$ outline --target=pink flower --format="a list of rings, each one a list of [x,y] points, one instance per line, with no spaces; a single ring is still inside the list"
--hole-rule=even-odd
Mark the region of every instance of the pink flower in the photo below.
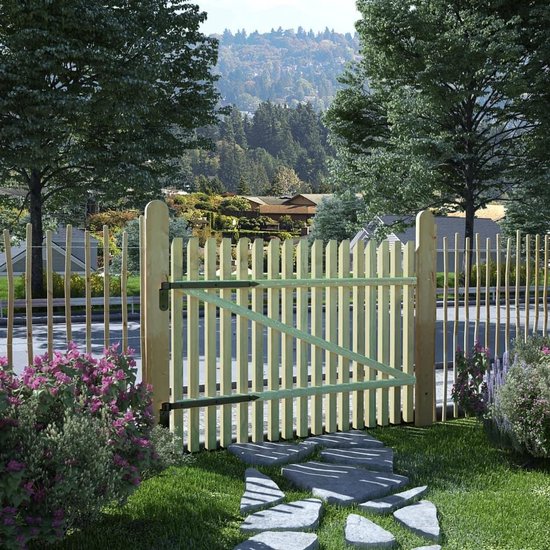
[[[13,459],[7,463],[6,467],[6,471],[11,472],[18,472],[24,469],[25,468],[25,464],[17,461]]]

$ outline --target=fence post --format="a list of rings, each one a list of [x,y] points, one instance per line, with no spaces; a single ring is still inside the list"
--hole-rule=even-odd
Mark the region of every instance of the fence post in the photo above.
[[[145,299],[141,306],[145,312],[143,323],[145,355],[142,354],[142,366],[143,380],[153,386],[153,409],[158,422],[161,403],[169,401],[169,311],[160,311],[159,302],[159,292],[162,282],[169,280],[169,239],[168,234],[169,218],[167,205],[162,201],[156,200],[149,203],[145,208],[144,227],[144,268],[141,275],[144,279]]]
[[[416,220],[416,268],[417,282],[415,328],[415,374],[416,378],[415,393],[415,426],[426,426],[432,424],[434,417],[435,389],[435,339],[436,317],[436,228],[433,214],[426,209],[418,214]]]

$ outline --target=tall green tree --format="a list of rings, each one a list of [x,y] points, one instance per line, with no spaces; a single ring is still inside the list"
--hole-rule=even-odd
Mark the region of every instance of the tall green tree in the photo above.
[[[32,224],[33,294],[42,294],[42,260],[43,218],[45,213],[92,191],[106,197],[132,194],[145,199],[156,194],[161,186],[177,182],[178,163],[173,161],[186,148],[196,146],[195,128],[216,122],[217,95],[211,70],[217,60],[217,43],[200,32],[199,27],[206,17],[197,6],[181,0],[48,0],[5,0],[0,3],[0,183],[25,189]]]
[[[360,38],[362,58],[342,79],[346,88],[338,94],[326,117],[339,153],[334,176],[346,186],[363,193],[368,217],[380,214],[409,214],[429,206],[442,211],[465,211],[465,236],[473,237],[475,211],[508,192],[523,181],[528,164],[524,149],[535,124],[515,109],[523,92],[520,75],[529,55],[522,41],[517,18],[496,9],[504,3],[476,0],[358,0],[358,7],[362,15],[357,27]]]

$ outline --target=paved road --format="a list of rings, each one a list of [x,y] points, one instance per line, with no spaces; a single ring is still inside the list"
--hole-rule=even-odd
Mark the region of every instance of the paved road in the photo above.
[[[24,326],[16,326],[14,330],[14,366],[19,373],[27,362],[26,330]],[[42,354],[47,351],[47,326],[40,324],[35,324],[33,328],[34,336],[34,354]],[[129,321],[129,346],[135,350],[135,355],[139,366],[141,366],[139,323],[135,321]],[[438,308],[437,316],[436,343],[436,360],[439,364],[444,361],[442,348],[443,334],[443,308]],[[103,347],[104,328],[102,322],[95,322],[92,326],[92,350],[94,354],[101,354]],[[447,361],[451,364],[453,356],[453,331],[454,309],[450,307],[448,311],[447,340]],[[54,348],[59,349],[65,348],[66,328],[63,323],[54,324]],[[74,323],[72,329],[74,340],[83,350],[85,345],[85,325],[81,323]],[[493,305],[490,312],[490,338],[489,347],[494,350],[496,309]],[[459,307],[458,345],[463,348],[464,336],[464,309]],[[112,321],[110,326],[111,342],[121,341],[121,322]],[[0,327],[0,355],[6,355],[6,327]],[[443,371],[437,370],[438,401],[441,401],[443,392]],[[471,320],[475,317],[475,307],[470,307],[470,321],[469,338],[470,346],[474,341],[474,325]],[[481,311],[483,319],[478,328],[480,339],[484,341],[485,327],[485,307]],[[203,356],[203,327],[201,318],[199,328],[201,339],[199,343],[200,355]],[[500,327],[499,337],[501,354],[504,348],[504,327]],[[201,360],[200,369],[200,382],[204,383],[204,368]],[[452,373],[448,375],[448,387],[452,385]],[[543,316],[539,317],[539,329],[542,330]],[[511,337],[515,338],[515,328],[512,322]],[[531,327],[535,316],[532,309],[530,316]],[[513,322],[515,319],[515,313],[512,309],[511,316]],[[520,321],[524,323],[524,311]],[[233,331],[233,343],[235,343],[235,331]],[[267,364],[263,369],[267,376]],[[187,377],[184,372],[184,384]],[[505,316],[502,309],[500,315]],[[184,336],[186,328],[184,320]],[[523,328],[519,334],[523,335]],[[268,347],[264,343],[264,350]],[[235,363],[233,369],[235,373]]]

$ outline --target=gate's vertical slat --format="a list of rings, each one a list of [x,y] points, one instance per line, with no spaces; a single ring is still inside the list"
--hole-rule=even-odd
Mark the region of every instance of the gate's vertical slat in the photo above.
[[[377,360],[386,365],[389,363],[389,348],[390,344],[389,335],[390,326],[389,309],[389,288],[381,284],[378,288],[378,324],[377,335],[378,339],[377,348]],[[389,393],[387,388],[377,390],[377,417],[379,425],[386,426],[389,422],[389,413],[388,409],[389,401]],[[389,276],[389,245],[388,241],[383,241],[378,248],[378,277],[384,278]],[[384,373],[378,372],[377,379],[387,379],[388,375]]]
[[[264,381],[263,332],[263,327],[257,323],[252,323],[252,363],[253,367],[252,380],[252,387],[253,391],[259,392],[263,391]],[[263,401],[259,400],[252,403],[252,437],[254,442],[259,442],[263,441],[264,427],[264,410]],[[255,280],[263,278],[264,271],[263,257],[264,243],[262,239],[257,239],[253,242],[252,251],[252,278]],[[263,289],[254,289],[252,292],[252,309],[257,312],[263,314],[264,301],[263,296]]]
[[[216,394],[216,362],[217,358],[216,351],[216,306],[205,302],[204,307],[204,349],[205,355],[204,359],[205,369],[205,396],[213,398]],[[216,406],[211,406],[205,408],[205,446],[207,450],[213,450],[217,448],[216,425]],[[210,238],[206,240],[204,254],[204,275],[207,280],[213,280],[216,276],[216,248],[217,244],[215,238]],[[216,289],[206,289],[206,293],[216,293]]]
[[[294,340],[289,334],[281,334],[282,346],[281,354],[282,372],[282,389],[289,389],[293,387]],[[282,416],[281,420],[282,428],[282,437],[285,439],[293,439],[293,425],[294,421],[293,412],[293,398],[287,398],[282,401]],[[289,279],[293,277],[293,243],[291,239],[287,239],[282,243],[281,258],[281,277],[285,279]],[[293,306],[294,290],[289,287],[281,290],[281,306],[282,316],[281,320],[285,324],[293,326]]]
[[[540,235],[536,234],[535,239],[534,267],[534,272],[535,280],[534,278],[535,290],[535,303],[534,320],[534,324],[533,333],[538,334],[539,313],[539,298],[540,300],[539,291],[539,262],[540,240]]]
[[[86,323],[86,349],[87,353],[92,353],[92,330],[91,323],[92,317],[91,294],[91,256],[90,233],[87,229],[85,232],[85,275]],[[144,279],[142,275],[141,280],[141,303],[140,307],[141,315],[140,329],[142,337],[141,340],[141,347],[142,365],[145,365],[145,349],[143,337],[144,331],[144,309],[143,305],[144,295],[143,287],[144,283]],[[140,242],[144,242],[142,230],[140,225]],[[144,265],[140,250],[140,266]],[[140,224],[142,218],[140,216]]]
[[[248,393],[248,380],[249,376],[248,371],[248,345],[249,339],[248,320],[240,316],[237,319],[236,335],[237,351],[237,392],[243,394]],[[237,245],[237,280],[248,280],[249,239],[241,238]],[[248,403],[239,403],[237,406],[237,442],[242,443],[248,441]],[[241,288],[237,290],[237,304],[248,309],[248,300],[249,294],[247,288]]]
[[[72,334],[71,319],[72,315],[71,306],[71,269],[72,247],[72,227],[69,223],[66,227],[65,262],[64,285],[65,311],[66,335],[67,344],[72,340]]]
[[[199,305],[198,299],[187,296],[187,374],[188,398],[195,398],[199,397]],[[190,281],[199,279],[199,244],[197,238],[192,238],[188,240],[187,251],[187,277]],[[188,416],[188,450],[193,453],[199,449],[199,408],[190,408]]]
[[[377,322],[376,286],[368,286],[366,290],[365,304],[366,318],[366,327],[365,332],[366,338],[365,353],[366,357],[372,358],[376,357],[377,349],[377,339],[376,334],[377,326]],[[365,252],[365,277],[370,278],[377,276],[377,254],[375,242],[371,240],[367,244]],[[365,392],[365,422],[367,427],[376,427],[376,390],[372,389]],[[368,366],[367,377],[370,381],[376,379],[376,370]]]
[[[530,248],[531,242],[531,236],[526,234],[525,241],[525,293],[524,297],[525,307],[525,316],[524,339],[525,342],[528,339],[530,330],[530,294],[531,272],[531,263],[530,258],[531,252]]]
[[[515,265],[516,269],[515,278],[515,338],[519,340],[520,330],[520,287],[521,259],[521,234],[519,230],[516,233],[516,260]]]
[[[548,235],[545,235],[544,240],[544,269],[543,274],[544,278],[543,289],[544,316],[543,333],[545,335],[547,334],[548,322],[548,274],[549,252],[549,240]]]
[[[489,333],[491,316],[490,313],[490,285],[491,265],[490,242],[490,238],[486,238],[486,256],[485,299],[486,312],[485,325],[485,331],[484,336],[485,344],[485,348],[489,348]]]
[[[511,250],[512,242],[511,238],[508,237],[506,247],[505,272],[505,314],[506,318],[505,325],[505,352],[508,352],[509,348],[510,338],[510,334],[511,318],[510,311],[511,307],[510,300],[510,282],[511,260]]]
[[[308,346],[301,338],[297,343],[297,386],[303,388],[308,387]],[[296,307],[297,313],[297,329],[308,332],[308,289],[305,287],[299,287],[297,291],[297,303]],[[302,239],[297,246],[296,253],[296,259],[297,267],[296,274],[297,278],[303,279],[309,276],[309,247],[308,242]],[[307,437],[309,420],[308,415],[308,397],[301,397],[297,399],[297,437]]]
[[[365,354],[365,286],[354,286],[352,295],[353,311],[353,337],[352,348],[356,353]],[[364,392],[360,391],[355,391],[352,396],[353,418],[353,427],[361,430],[364,426],[364,418],[365,414],[364,403]],[[359,239],[356,244],[353,251],[353,277],[360,278],[365,277],[365,249],[363,240]],[[363,365],[353,361],[353,382],[363,382],[365,373]]]
[[[481,305],[481,256],[480,237],[477,232],[475,235],[475,243],[476,265],[476,293],[475,312],[474,335],[474,344],[479,342],[480,311]],[[469,350],[465,350],[466,354]]]
[[[312,335],[322,337],[323,293],[321,287],[314,287],[311,291],[312,295],[311,302],[311,331]],[[317,435],[321,434],[323,430],[323,420],[322,416],[323,410],[323,395],[315,395],[312,397],[311,424],[312,434]],[[323,275],[323,242],[316,239],[312,246],[311,253],[311,269],[313,278],[321,278]],[[322,385],[322,350],[316,346],[312,346],[311,351],[311,367],[312,385],[318,387]]]
[[[172,401],[177,401],[183,399],[183,320],[182,314],[183,304],[183,293],[174,289],[171,293],[171,354],[170,377],[171,397]],[[171,269],[170,280],[173,282],[181,280],[183,276],[183,240],[180,236],[173,239],[171,247]],[[177,436],[183,439],[184,431],[184,422],[183,410],[172,410],[170,413],[170,429]],[[124,245],[127,244],[127,235],[125,231],[123,234],[123,264],[124,262]],[[126,273],[124,268],[121,273],[121,282],[126,279]]]
[[[109,247],[109,229],[107,225],[103,225],[103,238],[104,242],[103,253],[103,261],[104,275],[103,279],[104,293],[104,347],[107,348],[110,343],[110,313],[109,309],[110,299],[110,290]]]
[[[124,352],[128,347],[128,309],[127,300],[128,294],[127,290],[128,272],[128,235],[126,231],[123,231],[122,236],[121,267],[120,277],[121,289],[122,324],[122,345]],[[182,246],[182,243],[180,243],[180,250]]]
[[[403,352],[403,371],[408,374],[414,375],[414,302],[415,288],[412,284],[404,286],[403,307],[403,339],[404,343]],[[412,422],[414,419],[414,388],[411,384],[403,387],[402,392],[403,405],[402,409],[403,418],[404,422]],[[414,243],[411,241],[405,244],[403,261],[404,273],[404,277],[410,277],[415,275],[415,256]]]
[[[350,292],[349,287],[340,286],[338,289],[338,342],[341,347],[346,348],[350,348]],[[345,431],[349,430],[350,416],[350,397],[349,392],[342,392],[338,394],[337,403],[338,416],[337,421],[338,430]],[[338,276],[341,278],[349,278],[350,274],[350,244],[349,240],[345,240],[340,243],[338,253]],[[339,355],[338,364],[338,383],[349,383],[350,367],[349,360]]]
[[[280,338],[278,332],[268,327],[268,390],[279,390]],[[268,437],[270,441],[275,441],[279,440],[280,431],[279,422],[279,400],[276,399],[268,401]],[[280,267],[280,239],[273,239],[269,241],[268,250],[268,278],[273,279],[278,278]],[[273,319],[279,319],[279,290],[271,287],[268,291],[268,316]]]
[[[469,296],[470,276],[471,254],[471,246],[470,239],[468,236],[465,240],[465,251],[464,274],[464,354],[467,354],[469,349]]]
[[[27,347],[27,354],[28,364],[32,366],[33,358],[33,334],[32,311],[32,231],[32,227],[29,222],[26,227],[26,249],[25,272],[25,286],[26,308],[26,325]]]
[[[448,371],[447,348],[448,297],[448,246],[447,237],[443,237],[442,243],[443,247],[443,316],[442,339],[443,380],[443,394],[442,415],[441,419],[444,423],[447,419],[447,395]]]
[[[402,370],[403,345],[402,347],[402,286],[398,285],[392,285],[390,289],[390,320],[391,324],[390,333],[390,366],[398,370]],[[398,386],[390,389],[389,396],[389,416],[390,423],[395,424],[401,423],[401,387]],[[402,245],[398,240],[391,245],[390,264],[390,275],[393,277],[402,277]]]
[[[455,384],[457,380],[457,360],[456,356],[459,344],[458,342],[459,326],[459,284],[460,280],[459,263],[459,234],[455,232],[454,247],[454,313],[453,336],[453,380]],[[458,404],[453,402],[453,416],[455,419],[458,415]]]
[[[3,233],[4,237],[5,257],[6,262],[8,301],[7,304],[7,333],[6,337],[8,366],[9,365],[13,368],[13,344],[14,322],[14,283],[13,268],[11,246],[11,237],[9,232],[6,228]]]
[[[220,323],[220,343],[221,395],[226,396],[232,394],[232,323],[231,312],[222,308]],[[232,405],[223,405],[221,408],[221,421],[220,419],[221,431],[220,442],[222,447],[227,448],[232,441]],[[231,277],[232,266],[231,247],[231,240],[225,237],[220,244],[220,278],[228,281]],[[228,288],[221,290],[221,298],[225,300],[231,300],[232,290]]]
[[[48,357],[51,359],[53,355],[53,272],[54,268],[53,264],[52,241],[52,230],[46,230],[46,269],[47,303],[47,349]]]
[[[331,287],[326,289],[325,294],[325,340],[335,343],[337,340],[337,288]],[[326,396],[325,407],[325,421],[327,432],[335,432],[337,425],[337,420],[336,415],[337,409],[336,397],[333,393]],[[325,258],[326,265],[325,269],[327,278],[335,278],[337,274],[337,242],[334,240],[330,240],[326,247]],[[334,353],[326,352],[325,359],[325,379],[327,384],[335,384],[337,380],[337,357]]]
[[[500,234],[496,234],[495,250],[496,272],[495,306],[496,308],[496,320],[494,352],[495,361],[499,357],[500,351],[500,344],[499,342],[501,322],[501,305],[500,301],[501,289],[501,241]]]

